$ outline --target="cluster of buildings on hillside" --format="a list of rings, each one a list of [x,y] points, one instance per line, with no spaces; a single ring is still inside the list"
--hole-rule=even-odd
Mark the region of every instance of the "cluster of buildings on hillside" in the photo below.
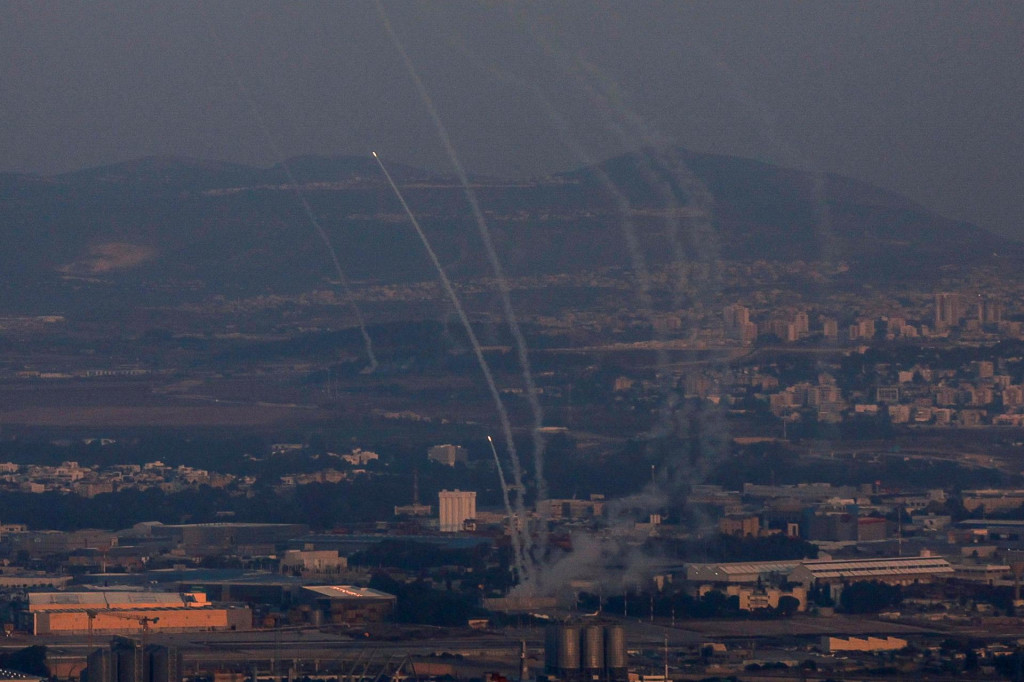
[[[683,382],[686,394],[737,409],[747,409],[752,401],[775,416],[790,422],[808,418],[827,423],[836,423],[853,419],[883,419],[890,423],[966,427],[983,425],[1024,426],[1024,384],[1017,383],[1009,372],[1009,358],[995,361],[981,360],[954,367],[933,367],[920,362],[902,366],[891,363],[876,363],[866,368],[866,376],[847,377],[835,363],[822,367],[814,377],[785,377],[777,365],[751,366],[737,370],[709,371],[684,377]],[[633,381],[621,385],[632,389]]]
[[[81,466],[77,461],[66,461],[56,466],[21,464],[6,462],[0,463],[0,489],[14,490],[33,493],[54,492],[71,493],[86,497],[129,489],[141,489],[158,488],[166,492],[175,492],[201,486],[223,488],[233,484],[248,487],[256,481],[250,477],[240,477],[230,474],[223,474],[183,465],[172,467],[156,461],[140,465],[134,464],[103,466]]]
[[[746,345],[770,334],[783,343],[792,343],[816,335],[833,342],[867,342],[875,340],[879,335],[886,340],[927,339],[949,338],[953,334],[959,339],[980,341],[986,339],[1021,338],[1022,322],[1004,318],[1004,304],[986,296],[969,302],[963,294],[956,292],[939,292],[934,295],[934,304],[930,319],[909,319],[905,314],[887,313],[876,316],[857,315],[843,319],[825,314],[818,314],[813,321],[806,309],[797,307],[766,310],[754,310],[737,302],[725,307],[722,312],[722,324],[725,337]]]
[[[0,490],[34,493],[54,492],[75,494],[84,497],[127,490],[158,489],[168,494],[203,487],[227,489],[230,494],[247,495],[257,481],[256,476],[222,473],[185,465],[169,466],[158,460],[141,464],[96,465],[85,466],[76,461],[65,461],[55,466],[0,462]],[[362,476],[371,476],[375,473],[368,468],[380,459],[377,453],[356,447],[352,452],[341,454],[329,452],[324,457],[336,464],[316,470],[280,475],[273,483],[278,491],[315,483],[336,483]],[[453,466],[458,462],[466,463],[466,451],[459,446],[443,445],[430,449],[429,459]],[[304,444],[279,443],[271,446],[270,457],[308,451]],[[115,442],[111,439],[96,439],[97,445],[109,445]]]

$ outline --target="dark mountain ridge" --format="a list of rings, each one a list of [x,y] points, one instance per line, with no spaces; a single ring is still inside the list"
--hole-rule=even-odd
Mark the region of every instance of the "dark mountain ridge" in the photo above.
[[[290,181],[288,170],[330,239],[350,280],[382,283],[434,279],[436,275],[373,158],[306,156],[267,168],[191,159],[155,157],[52,176],[0,174],[0,265],[8,275],[0,301],[8,309],[35,296],[53,297],[76,282],[105,283],[125,298],[149,288],[171,293],[183,281],[200,294],[237,296],[305,290],[334,278],[331,262]],[[939,216],[895,193],[840,176],[791,170],[752,160],[669,149],[642,151],[613,158],[599,164],[532,180],[472,179],[500,258],[512,277],[631,266],[630,239],[651,268],[674,260],[813,261],[844,263],[858,278],[926,278],[944,267],[1022,262],[1024,244]],[[459,279],[492,274],[463,189],[453,179],[389,161],[388,166],[450,273]]]

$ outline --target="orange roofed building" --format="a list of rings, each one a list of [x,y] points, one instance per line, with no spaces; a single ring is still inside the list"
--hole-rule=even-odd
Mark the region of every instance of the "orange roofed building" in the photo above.
[[[35,635],[64,634],[133,634],[145,632],[171,632],[250,629],[252,624],[251,610],[245,607],[213,606],[202,593],[138,592],[132,591],[102,591],[98,592],[62,592],[30,593],[28,608],[19,614],[19,628]]]

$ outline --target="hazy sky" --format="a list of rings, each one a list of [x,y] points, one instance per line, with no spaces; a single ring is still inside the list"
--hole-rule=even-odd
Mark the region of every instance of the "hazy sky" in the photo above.
[[[676,2],[386,2],[385,9],[469,171],[522,176],[569,168],[648,143],[662,142],[854,176],[901,192],[948,216],[966,219],[995,231],[1024,238],[1024,2]],[[152,155],[178,155],[269,165],[283,155],[380,153],[394,160],[450,171],[439,137],[373,2],[32,2],[0,3],[0,170],[51,173]]]

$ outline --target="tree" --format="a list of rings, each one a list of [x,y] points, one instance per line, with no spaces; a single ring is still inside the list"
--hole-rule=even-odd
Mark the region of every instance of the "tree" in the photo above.
[[[819,607],[835,607],[835,602],[832,596],[829,584],[818,584],[816,581],[811,587],[808,593],[808,602],[814,604]]]
[[[786,595],[780,597],[777,609],[780,616],[787,617],[791,617],[797,613],[800,603],[798,599],[792,596]]]
[[[900,586],[894,586],[878,581],[861,581],[845,586],[840,595],[840,605],[844,612],[857,614],[876,613],[887,607],[898,605],[902,600],[902,592]]]
[[[9,653],[0,654],[0,665],[4,668],[27,674],[43,677],[49,677],[50,672],[46,662],[47,647],[39,645],[35,645]]]

